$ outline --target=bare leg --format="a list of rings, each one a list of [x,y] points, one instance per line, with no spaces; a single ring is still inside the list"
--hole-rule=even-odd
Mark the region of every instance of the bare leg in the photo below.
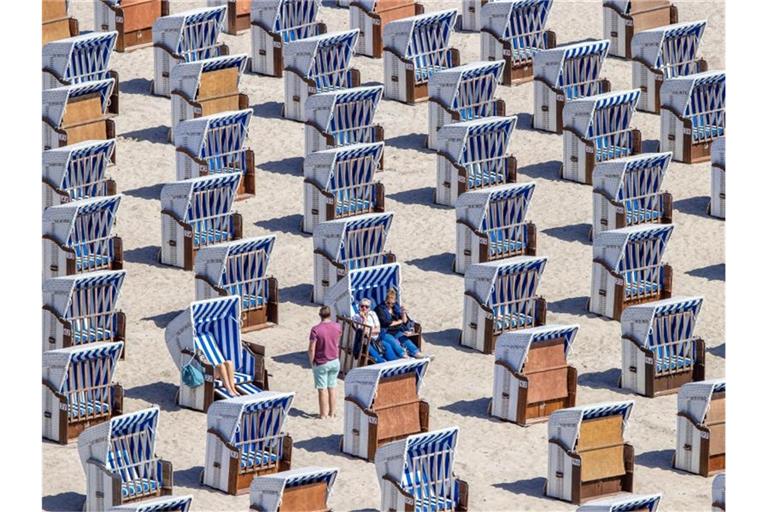
[[[229,393],[233,396],[238,396],[239,394],[234,387],[232,379],[229,372],[231,363],[230,361],[224,361],[214,369],[215,376],[222,381],[222,383],[227,391]]]
[[[328,415],[328,406],[329,408],[328,399],[328,389],[318,389],[318,398],[319,402],[320,418],[325,419]]]
[[[234,363],[228,359],[226,362],[229,382],[235,396],[240,396],[241,394],[236,387],[235,374]]]
[[[328,388],[327,393],[328,391],[329,407],[329,414],[331,417],[335,417],[336,399],[335,387],[331,388]]]

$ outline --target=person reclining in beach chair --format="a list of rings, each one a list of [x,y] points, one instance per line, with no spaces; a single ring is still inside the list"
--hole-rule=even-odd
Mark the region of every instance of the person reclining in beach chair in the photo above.
[[[368,356],[376,363],[380,363],[400,359],[403,355],[403,350],[394,338],[386,335],[382,336],[380,322],[376,313],[371,310],[371,300],[366,298],[361,300],[358,306],[359,313],[352,318],[355,322],[371,328],[370,341],[368,348]],[[362,347],[363,329],[358,329],[355,338],[353,352],[357,357]]]
[[[409,338],[408,336],[413,333],[413,326],[414,322],[410,319],[404,306],[397,303],[397,292],[394,288],[390,288],[387,292],[385,301],[379,304],[375,309],[375,313],[384,332],[381,337],[387,339],[393,339],[401,352],[405,351],[407,356],[419,358],[426,357],[419,349]]]

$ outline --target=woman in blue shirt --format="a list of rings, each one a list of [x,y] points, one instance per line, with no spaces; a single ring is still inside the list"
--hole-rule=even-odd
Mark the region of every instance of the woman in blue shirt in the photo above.
[[[406,351],[409,356],[420,358],[426,357],[408,337],[410,333],[408,325],[409,321],[406,310],[397,303],[397,292],[391,287],[387,293],[385,301],[377,306],[375,312],[379,320],[381,327],[381,333],[380,338],[385,339],[390,338],[398,343]]]

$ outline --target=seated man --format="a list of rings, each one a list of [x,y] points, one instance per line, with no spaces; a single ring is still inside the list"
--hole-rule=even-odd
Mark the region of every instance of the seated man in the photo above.
[[[406,310],[397,303],[397,293],[394,288],[390,288],[387,292],[385,301],[377,306],[375,313],[383,330],[381,337],[383,339],[391,339],[392,343],[397,345],[401,352],[405,350],[409,356],[420,358],[428,357],[419,350],[419,349],[408,337],[411,332],[413,322],[408,318]]]
[[[371,301],[368,299],[362,299],[358,307],[359,313],[354,316],[353,320],[358,323],[371,327],[371,337],[368,354],[377,363],[395,360],[401,358],[405,355],[403,350],[394,338],[390,336],[382,335],[379,320],[377,316],[371,309]],[[362,334],[361,329],[356,338],[353,352],[357,355],[359,353]]]

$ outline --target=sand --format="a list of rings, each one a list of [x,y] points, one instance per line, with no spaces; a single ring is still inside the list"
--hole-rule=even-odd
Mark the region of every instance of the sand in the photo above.
[[[525,428],[488,418],[486,411],[492,388],[493,357],[458,347],[462,313],[463,277],[450,271],[455,242],[455,212],[431,203],[435,180],[435,154],[421,147],[427,130],[427,104],[412,106],[382,100],[375,119],[386,129],[385,171],[379,175],[387,188],[387,209],[396,212],[388,244],[402,264],[404,302],[424,327],[427,352],[437,355],[422,390],[431,407],[430,425],[434,429],[456,425],[461,429],[455,472],[469,482],[471,510],[574,510],[575,506],[543,497],[547,466],[546,423]],[[155,262],[160,243],[160,190],[164,183],[175,180],[174,147],[165,141],[170,119],[170,100],[149,95],[154,53],[148,48],[113,56],[112,67],[120,73],[120,114],[117,118],[117,163],[113,175],[123,196],[116,232],[123,237],[127,274],[120,305],[127,315],[127,359],[118,365],[117,380],[126,388],[125,411],[133,411],[153,405],[161,407],[157,453],[174,464],[175,494],[193,494],[192,510],[247,510],[248,495],[233,497],[200,486],[205,448],[206,414],[179,408],[174,402],[179,377],[164,344],[164,326],[194,299],[194,274]],[[663,510],[709,510],[711,479],[671,470],[675,441],[676,396],[643,399],[617,388],[620,362],[620,323],[586,314],[585,307],[590,285],[592,248],[587,236],[592,213],[592,187],[558,180],[557,174],[562,154],[561,136],[531,131],[533,85],[498,88],[509,113],[520,117],[511,145],[520,165],[519,182],[535,181],[536,187],[528,217],[538,225],[538,254],[549,257],[539,290],[549,303],[548,322],[581,325],[570,359],[579,372],[577,404],[634,398],[636,404],[626,438],[636,447],[635,490],[640,493],[663,492]],[[294,439],[293,466],[328,465],[341,469],[330,504],[336,510],[377,509],[380,494],[373,464],[343,455],[339,450],[343,420],[315,420],[316,396],[305,360],[307,331],[316,320],[316,307],[310,303],[312,275],[312,238],[298,231],[302,212],[303,125],[280,118],[283,90],[282,80],[247,74],[242,87],[255,111],[249,134],[257,165],[257,196],[234,207],[244,216],[244,237],[275,233],[277,239],[270,266],[280,285],[280,326],[244,336],[247,340],[266,345],[272,390],[297,392],[287,429]],[[663,186],[673,194],[675,228],[665,257],[674,269],[674,294],[705,296],[696,331],[707,342],[707,378],[724,376],[724,222],[706,216],[710,184],[709,164],[687,165],[672,163]],[[65,447],[45,441],[43,450],[44,480],[43,507],[47,510],[81,510],[85,497],[85,479],[74,442]],[[602,37],[601,2],[555,1],[549,24],[560,43]],[[713,70],[724,68],[724,2],[676,1],[681,21],[708,19],[701,51]],[[616,90],[630,88],[632,68],[628,62],[609,58],[602,71]],[[478,33],[456,33],[452,40],[465,63],[479,59],[480,37]],[[352,64],[361,70],[363,83],[381,83],[384,62],[357,56]],[[660,117],[637,113],[633,120],[646,140],[659,140]],[[325,7],[320,14],[331,32],[348,27],[348,10]],[[75,1],[73,12],[84,31],[92,28],[92,1]],[[250,36],[222,36],[234,53],[250,53]],[[426,11],[461,5],[454,2],[426,2]],[[173,1],[172,13],[206,4]]]

